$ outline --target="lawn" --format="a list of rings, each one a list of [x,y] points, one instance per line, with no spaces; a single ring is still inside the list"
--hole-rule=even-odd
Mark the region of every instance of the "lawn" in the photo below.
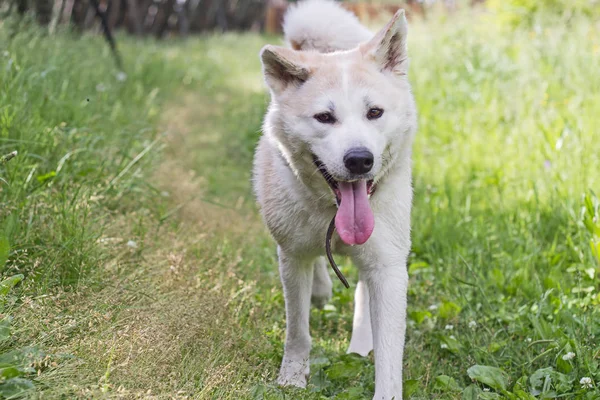
[[[64,31],[49,39],[30,28],[10,38],[10,25],[0,25],[0,156],[18,150],[17,157],[0,163],[0,263],[5,281],[0,287],[3,318],[0,327],[0,396],[45,398],[364,399],[373,395],[373,359],[345,355],[351,330],[353,293],[334,280],[334,298],[324,310],[312,310],[313,354],[308,390],[280,389],[274,383],[282,353],[285,326],[282,291],[277,272],[275,246],[258,217],[249,182],[252,153],[268,98],[261,80],[258,52],[263,44],[281,40],[251,34],[215,36],[157,43],[118,37],[125,64],[125,75],[114,68],[101,37],[76,38]],[[409,322],[404,364],[406,399],[600,399],[600,210],[596,193],[600,193],[600,34],[590,20],[516,28],[499,25],[488,15],[455,16],[411,24],[411,78],[420,116],[414,158],[413,248],[409,263]],[[338,260],[353,287],[358,275],[348,260]]]

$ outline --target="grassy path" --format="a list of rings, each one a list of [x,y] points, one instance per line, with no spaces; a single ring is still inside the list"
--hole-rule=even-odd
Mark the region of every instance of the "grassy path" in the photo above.
[[[109,244],[107,248],[115,257],[97,277],[103,280],[99,289],[83,289],[78,293],[67,293],[54,297],[52,306],[45,301],[40,307],[31,307],[22,318],[28,321],[45,318],[52,321],[68,315],[68,326],[59,323],[59,332],[50,331],[51,341],[45,343],[55,355],[64,352],[70,356],[40,376],[41,398],[54,398],[59,396],[145,398],[238,398],[265,375],[265,369],[274,372],[276,353],[253,319],[262,314],[257,303],[249,304],[249,299],[254,299],[262,261],[273,265],[273,249],[254,209],[250,191],[248,170],[222,156],[231,150],[244,152],[242,162],[247,163],[251,148],[238,150],[225,129],[224,108],[233,104],[240,105],[253,96],[259,98],[252,126],[246,128],[251,135],[257,134],[264,97],[263,91],[255,91],[240,99],[233,99],[229,89],[217,81],[228,77],[215,76],[211,84],[221,84],[211,98],[186,90],[161,107],[160,124],[167,135],[160,139],[163,156],[151,179],[155,190],[160,191],[160,218],[149,218],[134,211],[126,213],[113,223],[100,240],[107,243],[121,243],[119,251]],[[246,126],[246,120],[249,110],[238,110],[239,126]],[[278,279],[271,269],[266,278],[274,286]],[[248,231],[255,231],[257,236],[246,238]],[[264,301],[270,301],[269,293],[264,293]]]
[[[274,246],[257,215],[249,184],[252,151],[267,102],[256,55],[266,38],[248,35],[205,38],[166,47],[123,41],[132,71],[123,86],[114,82],[97,87],[108,71],[70,71],[63,60],[60,74],[71,74],[72,91],[52,103],[70,105],[54,110],[54,137],[41,136],[44,163],[35,164],[38,186],[16,191],[14,182],[25,182],[35,161],[0,170],[12,186],[0,192],[9,207],[0,209],[1,220],[27,221],[31,212],[21,204],[26,199],[37,209],[28,232],[13,233],[8,272],[29,274],[10,311],[16,331],[4,347],[12,348],[35,345],[47,354],[36,367],[37,398],[360,399],[372,397],[373,367],[371,360],[345,355],[351,325],[353,293],[335,283],[333,300],[323,311],[312,310],[313,353],[310,386],[306,391],[283,390],[273,385],[282,350],[285,321]],[[486,24],[456,22],[414,26],[412,77],[421,117],[415,152],[415,197],[408,336],[404,367],[408,399],[474,399],[597,398],[600,379],[598,252],[600,232],[598,202],[600,144],[594,135],[600,113],[600,55],[592,51],[600,42],[592,26],[583,23],[567,34],[564,30],[496,32]],[[40,61],[20,59],[21,68],[2,82],[17,82],[24,70],[41,77]],[[62,158],[80,147],[80,137],[88,141],[91,157],[77,157],[56,172]],[[87,92],[103,99],[102,109],[81,108]],[[339,260],[349,281],[356,282],[356,270],[345,260]],[[34,138],[7,133],[0,145]],[[14,105],[21,92],[4,85]],[[51,95],[66,84],[52,81]],[[593,380],[589,388],[578,383],[584,376]],[[74,47],[72,60],[84,60]],[[47,119],[29,119],[43,127]],[[86,237],[71,227],[85,227]],[[465,25],[478,34],[465,35]],[[76,135],[89,130],[97,135]]]

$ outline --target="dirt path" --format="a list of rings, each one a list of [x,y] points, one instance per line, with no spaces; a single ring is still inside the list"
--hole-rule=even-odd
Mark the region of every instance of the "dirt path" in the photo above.
[[[262,231],[262,226],[255,213],[240,211],[246,199],[238,200],[234,208],[214,204],[205,199],[207,182],[214,173],[210,171],[211,166],[197,162],[205,156],[207,162],[215,152],[221,153],[222,139],[214,121],[220,119],[214,113],[215,105],[197,95],[188,94],[166,109],[164,123],[169,133],[165,161],[157,170],[156,185],[170,197],[171,212],[177,222],[162,229],[148,245],[149,253],[145,258],[146,277],[143,281],[144,291],[151,291],[150,296],[143,296],[121,312],[122,323],[109,329],[115,334],[106,378],[113,388],[123,387],[143,395],[153,394],[177,397],[210,398],[215,392],[222,391],[220,398],[232,396],[236,388],[240,370],[252,371],[254,365],[261,364],[246,347],[244,338],[252,337],[257,347],[264,346],[248,325],[242,326],[242,321],[235,316],[236,308],[242,306],[239,295],[251,291],[254,282],[246,282],[235,276],[241,259],[240,250],[227,244],[239,242],[247,231]],[[191,167],[206,168],[206,174],[199,173]]]
[[[265,373],[255,366],[274,362],[259,355],[273,352],[270,343],[258,330],[244,299],[254,296],[256,281],[239,275],[240,267],[246,260],[244,254],[255,245],[269,247],[268,239],[249,200],[241,195],[232,208],[206,199],[207,181],[218,178],[219,171],[206,164],[197,164],[198,157],[207,159],[222,151],[223,139],[215,124],[214,105],[196,95],[188,94],[166,108],[163,124],[169,133],[165,142],[164,161],[158,168],[152,183],[169,199],[163,223],[144,232],[142,240],[116,252],[116,257],[105,266],[103,290],[83,295],[62,293],[47,301],[43,299],[32,300],[28,318],[38,318],[41,324],[54,325],[53,339],[62,338],[60,347],[53,347],[51,352],[68,354],[69,360],[65,360],[39,378],[48,388],[42,392],[42,399],[62,396],[128,398],[237,398],[236,389],[247,389],[248,382],[239,378]],[[114,225],[104,239],[109,243],[122,243],[134,233],[139,215],[132,213]],[[198,174],[190,165],[206,169],[205,174]],[[250,241],[245,237],[248,231],[258,232]],[[71,320],[66,324],[60,319],[66,316]],[[246,343],[250,337],[253,343],[251,348]]]

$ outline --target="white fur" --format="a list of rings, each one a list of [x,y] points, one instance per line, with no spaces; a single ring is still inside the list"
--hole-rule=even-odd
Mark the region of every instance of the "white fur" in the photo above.
[[[355,15],[341,7],[331,0],[308,0],[299,3],[286,13],[284,21],[284,28],[285,36],[289,43],[296,43],[304,50],[317,50],[321,52],[327,52],[352,49],[362,42],[369,40],[373,34],[359,22]]]
[[[254,187],[264,220],[278,244],[279,268],[284,289],[286,309],[286,341],[278,382],[282,385],[306,386],[310,355],[309,313],[311,300],[319,306],[331,296],[331,281],[328,277],[324,246],[327,228],[336,211],[334,195],[312,162],[313,154],[323,161],[336,180],[355,180],[344,168],[343,157],[348,149],[358,146],[369,148],[375,158],[373,168],[366,178],[377,181],[377,192],[369,199],[375,218],[375,228],[369,240],[361,246],[347,246],[334,234],[333,247],[336,253],[350,256],[359,270],[352,338],[348,351],[364,355],[374,349],[376,376],[374,400],[402,399],[402,362],[406,324],[407,258],[410,247],[410,212],[412,200],[411,175],[411,148],[416,126],[416,112],[407,77],[406,20],[400,11],[383,30],[373,37],[348,13],[330,1],[310,0],[293,9],[286,19],[286,32],[292,40],[302,39],[307,52],[267,46],[262,51],[265,79],[271,90],[271,104],[264,123],[264,133],[257,147],[254,166]],[[333,107],[338,123],[320,124],[313,116]],[[370,105],[384,108],[383,117],[370,121],[365,115]]]

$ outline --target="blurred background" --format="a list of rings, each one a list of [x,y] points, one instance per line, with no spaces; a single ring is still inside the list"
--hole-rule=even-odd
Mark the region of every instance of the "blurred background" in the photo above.
[[[110,29],[125,29],[130,33],[138,35],[153,35],[159,38],[169,34],[186,34],[210,31],[240,31],[249,30],[275,33],[280,31],[282,17],[290,2],[283,0],[167,0],[163,1],[147,0],[8,0],[4,6],[5,15],[11,11],[23,15],[27,13],[35,14],[36,21],[53,29],[59,24],[68,24],[81,30],[94,29],[97,25],[95,16],[99,13],[105,14]],[[424,13],[426,6],[424,1],[409,0],[405,2],[392,1],[384,2],[347,2],[346,6],[362,18],[374,18],[403,6],[408,7],[416,13]],[[455,0],[441,1],[449,8],[456,7]],[[476,0],[472,3],[482,2]]]
[[[52,32],[58,25],[65,24],[80,30],[98,29],[97,14],[105,15],[110,30],[123,29],[132,34],[139,35],[153,35],[159,38],[174,34],[185,35],[209,31],[244,31],[249,30],[274,34],[281,31],[281,21],[287,7],[297,0],[93,0],[3,0],[1,10],[4,16],[14,13],[22,16],[26,14],[34,15],[37,22],[48,27]],[[513,14],[513,18],[530,19],[537,13],[547,11],[556,13],[598,15],[598,2],[594,0],[575,0],[569,1],[551,0],[379,0],[348,0],[343,2],[345,7],[354,12],[362,21],[372,21],[386,18],[399,8],[405,8],[409,15],[425,17],[432,9],[443,9],[449,13],[463,7],[486,6],[492,10]]]

